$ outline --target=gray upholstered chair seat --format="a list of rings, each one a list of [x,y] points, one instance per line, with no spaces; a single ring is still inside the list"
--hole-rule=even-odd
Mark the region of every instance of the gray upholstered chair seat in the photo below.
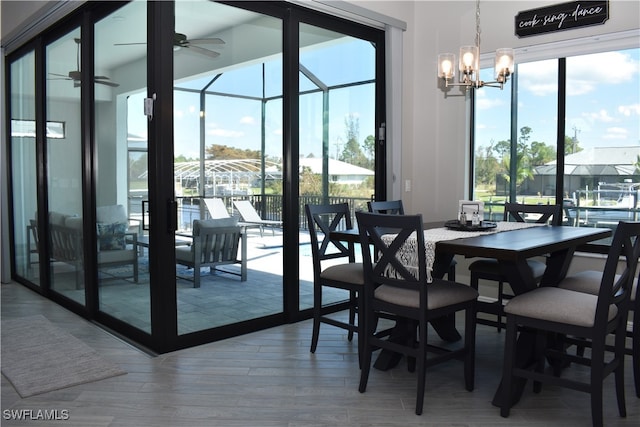
[[[477,273],[492,274],[497,275],[501,274],[500,266],[496,259],[480,259],[470,264],[469,269]],[[531,269],[533,274],[534,278],[538,279],[542,277],[546,268],[546,264],[544,262],[532,259],[527,261],[527,263]]]
[[[558,286],[559,288],[592,294],[593,295],[597,295],[599,291],[602,277],[602,272],[588,270],[590,271],[583,271],[566,277]],[[638,280],[637,277],[634,281],[630,297],[631,301],[635,301],[637,292]],[[616,275],[615,280],[618,280],[620,276]]]
[[[512,298],[505,306],[505,313],[555,322],[593,328],[598,297],[590,294],[552,287],[541,287]],[[618,311],[617,307],[612,304],[609,309],[609,321],[615,318]]]
[[[326,280],[332,280],[362,285],[364,284],[363,265],[362,263],[345,263],[327,267],[321,272],[320,277]]]
[[[478,297],[478,292],[468,286],[459,283],[435,279],[434,282],[427,285],[428,295],[428,309],[431,310],[464,302],[474,300]],[[418,308],[420,303],[419,298],[419,292],[415,290],[392,287],[386,285],[382,285],[375,289],[374,295],[376,299],[407,307]]]

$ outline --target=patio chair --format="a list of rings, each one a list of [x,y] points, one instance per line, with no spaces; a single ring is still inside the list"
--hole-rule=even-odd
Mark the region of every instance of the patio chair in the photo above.
[[[364,329],[359,339],[363,340],[361,374],[359,388],[361,394],[366,391],[372,357],[372,353],[378,349],[399,353],[415,359],[417,368],[417,394],[415,412],[419,416],[423,410],[427,367],[456,358],[464,361],[464,379],[466,391],[474,390],[475,348],[475,306],[478,295],[477,291],[463,284],[435,278],[431,284],[427,282],[426,257],[418,254],[425,254],[425,244],[422,215],[390,215],[356,212],[364,267],[364,309],[360,310],[361,320],[364,324]],[[428,322],[441,317],[453,315],[461,311],[465,312],[465,332],[464,345],[453,349],[440,348],[428,343]],[[385,334],[376,333],[378,317],[391,314],[407,321],[407,330],[414,331],[407,340],[396,340],[393,334],[385,340]],[[416,257],[418,267],[408,267],[401,260],[406,257]],[[372,252],[379,256],[373,260]],[[402,254],[408,247],[410,252]]]
[[[223,200],[220,198],[205,198],[203,199],[208,210],[211,218],[212,219],[230,218],[231,216],[228,211],[225,205]]]
[[[501,331],[503,324],[502,319],[504,315],[503,302],[512,296],[504,293],[504,284],[507,280],[502,273],[501,268],[497,260],[493,259],[480,259],[470,264],[469,269],[471,273],[470,286],[477,290],[479,289],[479,279],[498,282],[497,300],[488,302],[488,298],[481,296],[479,300],[477,309],[478,313],[497,315],[497,320],[479,318],[477,323],[497,327],[497,332]],[[550,221],[552,225],[561,225],[562,219],[562,205],[544,205],[505,203],[503,221],[513,220],[517,222],[525,222],[527,215],[535,215],[534,223],[546,223]],[[537,281],[540,280],[546,269],[546,262],[530,259],[527,263]]]
[[[275,228],[282,228],[282,221],[262,219],[249,200],[235,200],[233,203],[239,214],[243,222],[250,224],[255,224],[259,226],[261,236],[263,236],[264,228],[266,226],[270,227],[272,231],[272,235],[275,235]]]
[[[551,286],[542,286],[514,297],[505,306],[507,324],[503,371],[503,395],[500,413],[502,417],[509,417],[512,401],[512,384],[515,377],[534,380],[534,392],[540,392],[542,382],[591,394],[591,414],[593,427],[603,426],[603,383],[608,374],[614,374],[618,411],[621,417],[626,417],[624,362],[627,319],[630,297],[640,251],[640,222],[626,222],[620,221],[616,229],[601,277],[597,295]],[[536,331],[535,360],[526,366],[515,362],[517,351],[516,339],[518,330]],[[546,342],[550,335],[575,338],[580,342],[586,341],[590,343],[591,351],[588,357],[571,355],[565,351],[565,345],[547,347]],[[565,366],[566,361],[589,367],[590,373],[581,373],[578,379],[560,377],[557,369],[545,370],[545,362],[547,358],[557,366]],[[606,357],[608,334],[613,334],[614,349],[612,357]],[[622,258],[621,270],[619,265]]]
[[[193,268],[193,278],[194,288],[200,287],[201,267],[209,267],[211,273],[215,270],[240,276],[243,282],[247,280],[247,257],[246,234],[241,226],[237,225],[237,218],[229,218],[225,219],[193,220],[193,243],[189,246],[176,246],[176,263]],[[220,265],[240,264],[240,273],[217,269]],[[237,257],[240,249],[240,258]]]

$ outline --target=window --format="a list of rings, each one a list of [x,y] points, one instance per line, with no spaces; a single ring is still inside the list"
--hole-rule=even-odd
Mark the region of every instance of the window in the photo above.
[[[640,61],[640,48],[634,48],[592,54],[522,63],[518,65],[512,94],[509,86],[503,91],[487,88],[478,90],[475,102],[474,178],[473,197],[484,202],[491,220],[502,216],[501,204],[506,201],[549,204],[561,200],[565,207],[565,224],[577,226],[605,226],[614,228],[619,220],[638,220],[640,181]],[[560,164],[557,153],[562,155]],[[561,75],[565,76],[558,84]]]

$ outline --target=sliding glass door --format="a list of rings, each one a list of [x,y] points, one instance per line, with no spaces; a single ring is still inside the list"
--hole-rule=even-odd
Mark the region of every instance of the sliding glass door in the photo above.
[[[379,82],[377,74],[377,43],[371,40],[352,36],[301,22],[299,33],[299,163],[300,176],[299,187],[301,210],[304,204],[348,203],[352,211],[368,209],[366,203],[375,193],[376,108],[379,104],[376,99]],[[301,232],[300,253],[300,310],[313,307],[313,272],[308,234]],[[323,304],[328,305],[348,299],[349,295],[345,290],[324,291]]]
[[[72,309],[159,353],[249,332],[310,316],[312,271],[304,213],[305,203],[348,202],[353,210],[364,209],[374,190],[376,155],[376,130],[383,123],[383,32],[313,12],[285,2],[91,2],[37,40],[34,50],[10,56],[12,126],[11,131],[14,276]],[[343,302],[346,294],[327,295],[326,305]]]
[[[12,179],[13,209],[13,231],[14,241],[13,252],[14,256],[13,263],[14,273],[37,286],[41,283],[40,258],[44,253],[41,247],[37,226],[37,207],[38,187],[36,129],[36,108],[35,101],[36,91],[35,68],[35,50],[30,50],[10,64],[10,84],[11,96],[9,105],[10,117],[10,139]]]
[[[174,190],[177,204],[176,261],[176,286],[178,333],[182,335],[207,329],[224,327],[283,312],[282,189],[282,25],[281,19],[216,3],[202,2],[176,2],[173,63],[174,67]]]
[[[60,137],[47,136],[45,140],[46,154],[49,248],[50,289],[84,306],[86,289],[85,282],[85,250],[83,206],[84,202],[83,185],[83,151],[86,147],[82,134],[82,108],[81,101],[82,63],[81,29],[77,27],[46,46],[46,121],[63,123]]]
[[[147,2],[134,1],[95,22],[93,44],[95,77],[93,81],[95,185],[95,207],[97,250],[98,307],[100,311],[148,334],[152,331],[150,308],[150,289],[151,279],[148,262],[148,232],[143,225],[142,210],[147,192],[147,118],[144,114],[144,101],[147,83],[147,35],[146,28]]]

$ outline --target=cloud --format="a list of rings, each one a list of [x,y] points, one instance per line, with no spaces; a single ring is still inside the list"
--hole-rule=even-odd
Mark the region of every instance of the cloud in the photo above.
[[[567,95],[571,96],[587,94],[592,92],[603,85],[624,84],[635,79],[640,71],[640,65],[629,55],[622,52],[613,51],[595,54],[567,57]],[[520,64],[518,68],[519,78],[519,87],[524,88],[535,95],[542,96],[557,92],[557,59]],[[615,73],[615,78],[611,78],[613,69]]]
[[[216,129],[209,130],[207,133],[210,135],[223,137],[234,138],[239,138],[245,136],[244,132],[231,130],[227,129],[216,128]]]
[[[640,115],[640,104],[633,104],[631,105],[624,105],[618,106],[618,112],[624,116],[629,117],[633,115]]]
[[[251,125],[255,124],[256,122],[255,118],[251,116],[245,116],[240,119],[240,123],[242,124]]]
[[[476,101],[476,108],[480,110],[486,110],[494,108],[505,105],[505,103],[502,99],[493,97],[487,96],[485,92],[481,91],[476,92],[477,96]],[[488,89],[491,90],[493,89]]]
[[[588,113],[583,113],[582,116],[592,121],[597,121],[605,123],[608,123],[616,121],[615,117],[610,116],[608,112],[606,110],[602,109],[602,110],[596,112]]]
[[[606,132],[603,136],[603,139],[627,139],[628,134],[628,130],[624,128],[616,127],[609,127],[611,128],[607,128]]]

